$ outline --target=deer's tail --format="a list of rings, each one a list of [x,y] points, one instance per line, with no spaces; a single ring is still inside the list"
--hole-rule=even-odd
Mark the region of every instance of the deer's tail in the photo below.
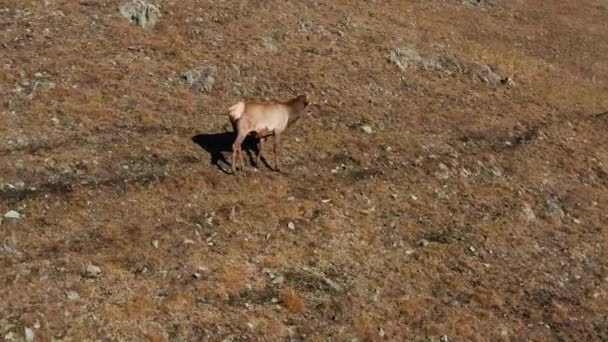
[[[230,119],[234,122],[238,120],[242,115],[245,109],[245,103],[242,101],[230,107],[229,111],[229,115]]]

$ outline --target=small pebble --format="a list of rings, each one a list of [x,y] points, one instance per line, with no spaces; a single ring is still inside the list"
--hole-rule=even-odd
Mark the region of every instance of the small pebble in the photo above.
[[[295,226],[294,222],[292,222],[290,221],[287,226],[288,226],[288,229],[291,230],[295,230]]]
[[[21,217],[22,217],[20,213],[14,210],[11,210],[4,214],[5,219],[6,218],[13,219],[21,219]]]
[[[85,268],[85,274],[90,277],[97,277],[101,272],[101,268],[98,266],[91,264],[87,264]]]
[[[78,292],[71,290],[67,291],[66,290],[66,295],[67,299],[71,301],[79,299],[80,297]]]
[[[373,130],[371,126],[367,125],[363,125],[362,127],[361,125],[361,129],[362,129],[364,133],[368,134],[372,134],[373,132]]]
[[[476,248],[472,246],[468,246],[470,247],[468,248],[470,252],[474,253],[476,252]]]
[[[159,245],[159,241],[157,240],[153,240],[152,243],[153,247],[157,249],[158,249]]]
[[[280,284],[284,282],[284,277],[281,275],[280,275],[276,277],[272,280],[272,284]]]
[[[35,337],[35,333],[34,332],[31,328],[27,327],[24,329],[25,341],[29,342],[33,342]]]
[[[428,246],[431,243],[428,240],[424,239],[420,239],[417,243],[417,245],[424,247]]]

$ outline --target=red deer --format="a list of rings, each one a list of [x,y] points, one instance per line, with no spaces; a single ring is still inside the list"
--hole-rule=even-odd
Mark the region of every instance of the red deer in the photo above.
[[[236,173],[237,166],[236,165],[238,160],[240,163],[241,171],[245,169],[242,153],[241,146],[246,137],[251,134],[258,139],[258,154],[256,160],[256,165],[258,165],[261,157],[264,142],[269,136],[273,136],[274,150],[275,170],[280,171],[277,155],[279,147],[281,134],[288,126],[302,118],[304,113],[311,102],[309,96],[305,94],[285,102],[275,101],[264,102],[246,101],[241,101],[230,108],[229,118],[233,127],[236,137],[232,147],[232,167],[233,173]]]

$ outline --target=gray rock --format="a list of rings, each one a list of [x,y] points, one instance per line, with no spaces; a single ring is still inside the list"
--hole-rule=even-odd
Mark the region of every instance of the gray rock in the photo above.
[[[422,247],[425,247],[429,245],[431,243],[427,240],[425,239],[421,239],[417,242],[417,246],[418,245]]]
[[[398,67],[403,71],[408,68],[412,68],[416,69],[421,68],[425,70],[440,70],[444,68],[439,61],[438,57],[433,55],[423,56],[416,50],[409,47],[404,48],[398,48],[390,50],[388,56],[388,61]]]
[[[151,28],[155,26],[160,16],[160,11],[158,7],[143,0],[128,0],[119,6],[119,11],[122,16],[126,18],[132,23],[136,24],[141,27],[146,29]]]
[[[361,126],[362,131],[367,134],[372,134],[373,132],[373,130],[371,126],[367,125],[362,125],[364,126]]]
[[[451,172],[449,168],[443,163],[439,163],[438,165],[438,169],[440,169],[434,173],[435,177],[442,180],[445,180],[451,177]]]
[[[191,89],[204,93],[209,93],[212,91],[215,80],[214,75],[217,71],[217,67],[214,65],[206,65],[193,69],[182,72],[181,77]]]
[[[524,202],[523,205],[522,211],[522,215],[525,220],[529,222],[536,220],[536,216],[532,208],[529,203]]]
[[[24,328],[24,333],[25,341],[28,342],[33,342],[35,338],[35,334],[33,330],[31,328],[27,327]]]
[[[288,229],[291,230],[295,230],[295,226],[294,222],[292,222],[290,221],[287,226],[288,226]]]
[[[483,11],[486,11],[492,9],[496,6],[496,4],[494,0],[461,0],[461,3],[466,6],[472,8],[479,9]]]
[[[18,212],[14,210],[11,210],[4,214],[5,219],[6,218],[11,219],[21,219],[22,215]]]
[[[66,295],[67,299],[71,301],[78,300],[80,297],[79,293],[75,291],[71,290],[67,291],[66,290]]]
[[[101,268],[98,266],[91,264],[87,264],[84,268],[84,272],[87,277],[95,278],[96,277],[101,273]]]
[[[547,208],[551,214],[551,215],[556,216],[562,219],[566,216],[563,210],[560,206],[557,199],[553,198],[549,198],[551,199],[547,199],[545,203]]]
[[[377,288],[375,288],[370,295],[370,300],[373,302],[378,302],[380,298],[380,290]]]
[[[276,276],[272,281],[271,280],[272,284],[281,284],[283,283],[285,279],[282,275],[280,275]]]
[[[501,77],[492,70],[488,65],[482,64],[473,69],[472,74],[473,79],[485,83],[495,84],[501,81]]]

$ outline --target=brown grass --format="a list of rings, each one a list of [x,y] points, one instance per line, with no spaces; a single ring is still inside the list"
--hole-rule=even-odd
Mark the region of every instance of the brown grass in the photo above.
[[[605,11],[594,0],[560,2],[492,1],[494,8],[464,6],[461,1],[392,1],[242,2],[162,1],[160,25],[145,31],[116,15],[120,0],[78,1],[5,1],[0,15],[0,189],[0,336],[22,340],[25,326],[34,329],[37,339],[94,340],[379,340],[481,340],[608,340],[605,330],[607,238],[605,209],[608,205],[606,115],[596,115],[608,110]],[[270,171],[265,165],[238,178],[223,172],[211,162],[215,156],[222,170],[229,170],[231,136],[226,131],[226,109],[240,99],[289,98],[305,90],[317,101],[312,117],[287,130],[282,139],[283,174]],[[387,61],[388,50],[407,46],[462,67],[486,63],[501,77],[513,77],[514,86],[481,83],[451,64],[440,71],[409,68],[403,71]],[[217,66],[214,88],[208,95],[192,91],[179,77],[183,71],[209,64]],[[81,266],[92,262],[102,269],[97,277],[83,276]],[[25,215],[19,220],[2,217],[11,209]],[[533,209],[536,220],[525,217],[525,202]],[[68,301],[66,290],[78,291],[80,299]],[[207,137],[202,147],[192,141],[196,134]],[[272,166],[271,140],[264,154]],[[373,134],[362,133],[364,123],[373,127]]]
[[[300,314],[304,313],[306,308],[305,303],[301,296],[294,290],[289,289],[285,289],[281,291],[280,300],[285,308],[291,313]]]

